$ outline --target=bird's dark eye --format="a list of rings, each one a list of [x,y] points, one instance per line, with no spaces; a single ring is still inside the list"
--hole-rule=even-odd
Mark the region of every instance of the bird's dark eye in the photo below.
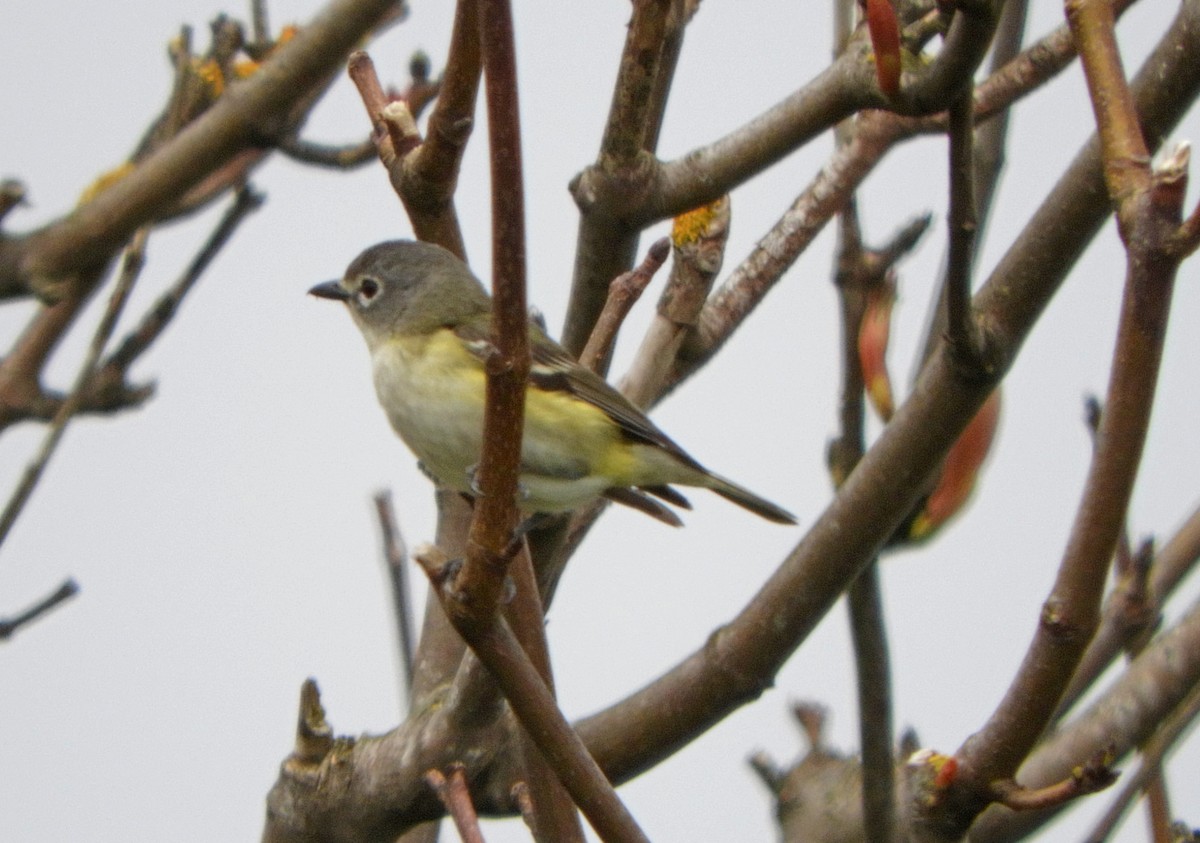
[[[363,305],[367,304],[377,297],[380,291],[380,285],[378,281],[372,278],[364,278],[360,284],[358,292],[358,298]]]

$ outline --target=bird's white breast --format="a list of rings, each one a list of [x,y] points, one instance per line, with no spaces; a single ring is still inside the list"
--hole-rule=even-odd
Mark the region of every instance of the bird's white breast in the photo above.
[[[469,355],[449,331],[440,331],[436,334],[392,340],[375,349],[372,356],[375,388],[378,398],[392,426],[421,462],[445,487],[461,491],[470,491],[469,471],[478,461],[482,439],[484,393],[483,369]]]

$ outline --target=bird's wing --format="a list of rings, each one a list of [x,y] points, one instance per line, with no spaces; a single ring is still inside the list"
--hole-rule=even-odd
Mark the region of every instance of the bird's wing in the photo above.
[[[691,457],[662,431],[637,407],[597,374],[583,367],[563,348],[543,335],[542,341],[532,343],[532,363],[530,379],[541,388],[563,390],[598,408],[616,422],[626,437],[664,449],[686,465],[700,468]]]
[[[705,471],[701,466],[652,422],[644,413],[598,375],[582,366],[562,347],[548,336],[534,323],[530,323],[531,359],[530,382],[543,390],[566,392],[598,408],[617,423],[623,434],[631,439],[661,448],[679,459],[684,465]],[[455,332],[473,354],[485,360],[492,348],[491,337],[484,334],[485,326],[478,323],[467,323],[454,327]]]

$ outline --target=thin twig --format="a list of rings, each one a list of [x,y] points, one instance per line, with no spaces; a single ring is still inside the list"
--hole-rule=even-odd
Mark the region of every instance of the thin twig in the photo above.
[[[511,791],[512,797],[518,808],[520,814],[527,827],[532,833],[534,829],[534,818],[533,805],[528,786],[524,781],[519,781],[513,785]]]
[[[380,114],[389,101],[376,72],[370,56],[363,50],[351,54],[347,63],[347,72],[358,92],[374,128],[378,131],[377,122]]]
[[[287,157],[300,162],[342,170],[354,168],[367,163],[376,156],[376,144],[371,138],[355,143],[342,146],[333,146],[321,144],[293,137],[281,140],[276,147]]]
[[[1107,752],[1118,758],[1147,744],[1157,730],[1200,684],[1200,604],[1193,603],[1174,626],[1153,639],[1142,652],[1087,709],[1045,736],[1019,770],[1019,780],[1030,787],[1042,787],[1068,776],[1078,759],[1099,752]],[[1054,818],[1054,811],[1015,814],[989,811],[971,827],[972,843],[996,843],[1030,838],[1036,829]]]
[[[1136,619],[1126,610],[1126,606],[1117,599],[1119,591],[1111,595],[1099,629],[1089,645],[1055,715],[1055,719],[1061,717],[1108,667],[1131,637],[1137,634],[1130,626],[1131,620],[1144,629],[1153,622],[1153,618]],[[1169,599],[1184,576],[1194,568],[1200,559],[1200,507],[1198,507],[1169,540],[1157,552],[1149,573],[1150,581],[1147,589],[1151,605],[1162,606]]]
[[[855,579],[848,590],[848,603],[855,656],[863,778],[862,804],[865,828],[870,829],[870,840],[887,843],[896,839],[895,798],[895,761],[892,750],[893,738],[890,660],[877,559]]]
[[[50,406],[40,383],[40,375],[47,360],[86,303],[86,296],[81,292],[40,308],[30,320],[7,354],[0,361],[0,429],[23,419],[43,417],[50,421],[59,408]],[[78,285],[80,290],[94,288],[95,282],[89,279]]]
[[[1016,811],[1037,811],[1057,808],[1081,796],[1087,795],[1109,787],[1117,778],[1117,772],[1110,767],[1111,762],[1106,753],[1102,754],[1075,768],[1070,777],[1045,787],[1035,788],[1024,787],[1010,779],[994,782],[991,786],[991,796],[996,802]]]
[[[297,716],[294,748],[292,758],[305,765],[318,766],[327,756],[334,746],[335,739],[332,727],[327,721],[320,697],[320,691],[316,681],[310,677],[302,684]]]
[[[252,12],[252,30],[254,43],[265,44],[270,41],[270,31],[266,0],[252,0],[251,6]]]
[[[862,457],[865,447],[864,427],[865,413],[864,389],[865,383],[859,350],[859,337],[867,303],[867,288],[873,279],[860,277],[867,268],[858,216],[856,200],[852,195],[839,215],[837,253],[834,277],[839,296],[842,336],[841,361],[841,390],[839,404],[839,429],[837,438],[831,441],[827,450],[827,461],[834,487],[839,488]]]
[[[182,302],[220,251],[230,240],[242,222],[265,203],[265,196],[257,192],[248,184],[236,191],[234,200],[205,242],[174,285],[162,295],[134,330],[128,334],[98,369],[95,378],[96,386],[89,387],[91,391],[99,391],[105,384],[122,383],[128,369],[161,335],[171,322]]]
[[[657,149],[667,103],[681,54],[687,26],[699,8],[700,0],[672,0],[665,26],[658,66],[653,76],[652,87],[646,106],[646,119],[643,134],[643,148],[650,153]]]
[[[1200,507],[1199,505],[1176,531],[1172,538],[1158,549],[1151,572],[1150,590],[1160,604],[1168,598],[1187,574],[1194,570],[1200,559]]]
[[[635,4],[622,55],[612,102],[601,143],[600,158],[604,166],[627,167],[645,148],[647,128],[657,119],[654,113],[655,99],[651,96],[655,91],[671,4],[670,0],[648,0]],[[660,91],[658,105],[665,106],[665,99]]]
[[[86,386],[123,309],[144,263],[145,247],[149,232],[147,227],[137,231],[126,250],[120,273],[106,309],[97,327],[86,355],[67,398],[57,412],[34,459],[27,467],[19,483],[0,517],[0,546],[6,540],[14,523],[28,501],[61,439],[68,423],[82,402]]]
[[[870,112],[860,116],[854,137],[844,146],[840,147],[774,226],[761,238],[748,256],[732,271],[707,302],[694,331],[682,349],[665,389],[671,390],[715,355],[729,338],[822,230],[830,218],[844,207],[849,197],[898,139],[901,124],[895,116],[882,112]]]
[[[393,610],[398,636],[398,647],[401,659],[402,699],[409,699],[411,704],[411,692],[413,679],[415,642],[412,627],[412,595],[407,576],[408,558],[407,550],[397,522],[390,492],[382,491],[373,496],[381,532],[384,554],[384,561],[391,586]]]
[[[109,412],[137,406],[154,395],[154,384],[129,386],[126,379],[130,367],[168,327],[184,298],[247,216],[263,204],[265,198],[247,185],[239,189],[232,204],[179,279],[147,312],[139,323],[92,373],[82,393],[81,402],[75,412]],[[0,417],[0,426],[26,417],[52,421],[66,397],[50,391],[43,391],[37,380],[37,375],[51,350],[70,325],[82,304],[80,298],[71,298],[43,310],[18,341],[12,354],[0,364],[0,391],[6,392]]]
[[[1118,206],[1118,221],[1122,222],[1123,206],[1131,190],[1146,188],[1149,177],[1149,156],[1133,97],[1125,78],[1115,34],[1115,17],[1110,0],[1069,0],[1066,4],[1067,18],[1077,45],[1088,85],[1103,153],[1105,179],[1110,195]]]
[[[973,163],[977,225],[976,248],[980,247],[1000,176],[1004,168],[1006,144],[1011,110],[1004,109],[977,127]],[[1007,0],[1002,10],[989,63],[989,75],[994,73],[1019,55],[1028,11],[1029,0]]]
[[[1111,663],[1111,654],[1123,648],[1132,656],[1139,650],[1160,619],[1159,609],[1161,605],[1149,587],[1152,545],[1148,550],[1144,544],[1142,551],[1135,555],[1127,572],[1118,575],[1113,588],[1108,597],[1099,629],[1089,644],[1053,716],[1054,721],[1061,719],[1090,688]]]
[[[467,787],[463,765],[458,763],[450,766],[448,779],[440,770],[429,770],[425,775],[426,782],[434,789],[453,821],[463,843],[484,843],[484,838],[480,829],[478,817]]]
[[[895,839],[895,765],[892,753],[893,735],[889,653],[876,558],[857,576],[848,589],[847,598],[855,656],[863,780],[861,800],[865,828],[871,829],[871,839],[887,843]],[[842,338],[842,374],[839,435],[829,446],[829,463],[835,486],[840,486],[861,459],[864,449],[864,377],[858,339],[869,293],[883,282],[895,260],[907,250],[896,249],[886,263],[864,248],[855,199],[851,199],[840,215],[838,255],[834,274],[841,306]]]
[[[12,637],[19,629],[34,621],[74,596],[79,592],[79,587],[74,579],[68,578],[53,592],[11,618],[0,619],[0,641],[5,641]]]
[[[947,338],[952,353],[962,360],[974,361],[980,353],[978,335],[971,310],[971,293],[976,225],[974,172],[974,136],[972,86],[967,88],[949,107],[949,209],[948,213],[949,235],[944,285],[947,314]]]
[[[670,244],[667,238],[661,238],[651,246],[644,261],[637,267],[619,276],[610,283],[608,297],[587,344],[579,358],[580,364],[586,368],[602,373],[605,361],[609,358],[618,332],[626,317],[669,254]]]

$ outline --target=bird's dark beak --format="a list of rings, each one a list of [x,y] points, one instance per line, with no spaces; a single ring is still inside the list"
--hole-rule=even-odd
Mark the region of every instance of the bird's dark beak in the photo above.
[[[322,298],[343,301],[350,299],[350,293],[343,288],[339,281],[334,280],[321,283],[313,287],[308,291],[310,295]]]

